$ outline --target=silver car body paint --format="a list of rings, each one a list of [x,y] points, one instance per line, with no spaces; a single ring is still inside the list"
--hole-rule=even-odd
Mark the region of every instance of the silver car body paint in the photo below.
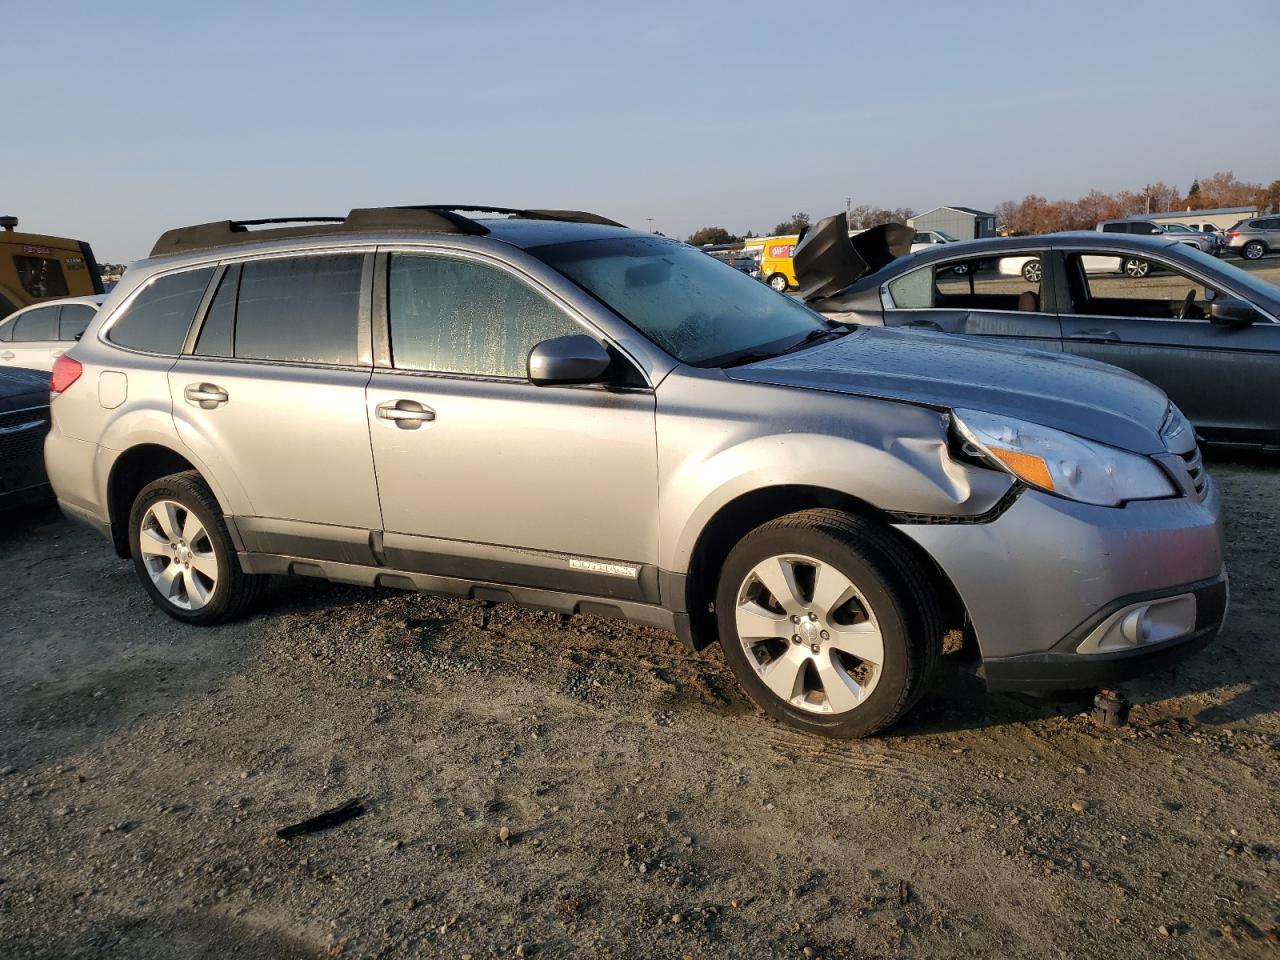
[[[338,579],[499,596],[566,609],[594,609],[526,579],[521,590],[478,592],[465,584],[502,584],[510,566],[593,580],[581,595],[615,598],[607,609],[646,623],[675,624],[687,598],[656,593],[656,572],[684,581],[706,525],[737,498],[773,488],[806,488],[850,497],[887,518],[937,564],[963,598],[982,656],[993,659],[1044,652],[1116,598],[1210,580],[1222,574],[1219,505],[1215,491],[1113,508],[1090,507],[1026,489],[1018,497],[1009,474],[956,459],[950,452],[948,408],[962,405],[1036,422],[1179,465],[1160,438],[1168,400],[1142,379],[1094,362],[869,328],[794,354],[723,371],[681,365],[589,294],[523,248],[566,240],[566,224],[506,221],[488,237],[372,235],[350,240],[281,240],[140,262],[126,273],[70,354],[83,365],[83,379],[126,376],[125,400],[108,411],[94,390],[71,389],[54,398],[45,462],[63,508],[107,534],[121,519],[112,515],[108,487],[117,458],[144,445],[167,449],[190,463],[210,483],[250,572],[315,572]],[[558,304],[575,322],[634,362],[647,386],[614,390],[419,374],[366,365],[345,368],[147,354],[120,348],[104,336],[137,291],[163,273],[280,255],[338,250],[373,254],[410,250],[477,258],[513,272]],[[379,403],[409,398],[435,411],[435,419],[412,431],[376,418]],[[209,383],[225,388],[231,400],[211,411],[185,399],[186,388]],[[568,240],[630,235],[615,227],[572,225]],[[420,559],[448,554],[455,570],[446,574]]]

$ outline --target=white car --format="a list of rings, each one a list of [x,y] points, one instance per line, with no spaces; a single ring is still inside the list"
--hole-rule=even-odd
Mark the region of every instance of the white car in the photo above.
[[[51,372],[55,360],[78,339],[105,299],[105,294],[71,298],[46,300],[17,311],[0,321],[0,367],[12,367]]]
[[[1124,273],[1132,278],[1140,278],[1146,276],[1150,270],[1150,264],[1145,261],[1137,259],[1125,259],[1117,256],[1095,255],[1083,255],[1080,259],[1086,273],[1091,275]],[[998,265],[999,274],[1014,276],[1020,275],[1029,283],[1039,283],[1042,278],[1042,268],[1040,258],[1031,256],[1022,257],[1012,256],[1000,258]]]

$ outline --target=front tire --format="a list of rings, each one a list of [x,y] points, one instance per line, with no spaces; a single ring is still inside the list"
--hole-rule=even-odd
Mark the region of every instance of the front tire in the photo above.
[[[1042,266],[1041,261],[1037,259],[1027,261],[1022,267],[1021,270],[1022,277],[1028,282],[1033,283],[1037,283],[1041,282],[1042,276]]]
[[[768,713],[791,727],[826,736],[848,738],[872,735],[897,721],[915,704],[926,688],[941,651],[941,618],[937,597],[919,561],[885,530],[857,516],[836,510],[818,509],[794,513],[764,525],[749,533],[731,550],[722,568],[716,599],[718,629],[726,660],[748,695]]]
[[[221,511],[208,485],[195,471],[165,476],[145,486],[135,499],[129,521],[130,547],[137,576],[153,602],[171,617],[186,623],[209,626],[230,620],[246,610],[260,590],[261,578],[247,575],[242,570]]]
[[[1145,261],[1137,259],[1128,259],[1124,265],[1124,271],[1130,278],[1140,279],[1148,275],[1150,268],[1150,264]]]
[[[771,288],[780,293],[784,293],[789,289],[789,284],[786,276],[780,273],[775,273],[768,278],[768,283]]]
[[[1250,241],[1243,246],[1241,253],[1242,257],[1247,260],[1254,261],[1261,259],[1265,253],[1265,247],[1263,243],[1259,241]]]

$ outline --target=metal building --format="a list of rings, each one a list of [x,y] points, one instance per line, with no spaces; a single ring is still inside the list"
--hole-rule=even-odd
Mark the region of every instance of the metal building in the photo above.
[[[906,224],[917,230],[932,230],[944,232],[958,240],[976,239],[996,236],[996,221],[993,213],[962,206],[940,206],[909,219]]]

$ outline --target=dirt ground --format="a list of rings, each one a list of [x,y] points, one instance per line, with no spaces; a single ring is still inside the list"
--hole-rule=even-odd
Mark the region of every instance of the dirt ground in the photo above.
[[[182,627],[155,610],[105,541],[48,511],[5,523],[0,542],[0,957],[492,957],[1277,957],[1280,922],[1280,589],[1280,463],[1214,463],[1229,508],[1233,608],[1218,644],[1176,669],[1125,686],[1135,705],[1129,727],[1105,730],[1090,721],[1087,701],[988,696],[953,674],[890,735],[866,742],[829,742],[787,732],[746,703],[717,651],[691,658],[671,635],[608,621],[495,607],[487,627],[472,603],[283,580],[252,619],[209,631]],[[360,796],[367,813],[329,832],[280,841],[275,829]]]

